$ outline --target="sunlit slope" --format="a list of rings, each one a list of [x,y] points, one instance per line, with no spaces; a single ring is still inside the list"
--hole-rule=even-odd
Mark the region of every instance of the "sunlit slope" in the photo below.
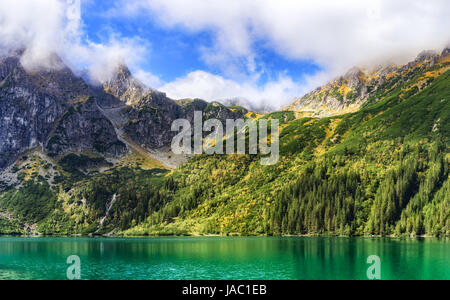
[[[433,79],[426,88],[412,92],[408,89],[423,75],[418,73],[402,85],[395,87],[381,96],[381,100],[370,103],[357,112],[329,118],[316,119],[310,118],[291,121],[282,131],[280,140],[282,156],[278,165],[269,167],[260,166],[258,157],[240,156],[197,157],[167,178],[171,188],[161,191],[162,197],[170,200],[142,224],[124,233],[131,235],[158,234],[316,234],[371,235],[449,235],[449,195],[448,191],[450,94],[450,72],[448,71]]]

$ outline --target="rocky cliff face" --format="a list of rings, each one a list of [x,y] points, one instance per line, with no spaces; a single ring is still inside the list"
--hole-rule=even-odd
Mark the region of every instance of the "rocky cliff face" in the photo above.
[[[111,95],[120,100],[120,103],[115,103],[115,109],[111,101],[102,97],[101,107],[106,109],[116,127],[123,131],[128,139],[140,146],[149,149],[156,149],[168,146],[177,133],[171,131],[172,122],[179,118],[188,119],[192,124],[195,111],[203,111],[205,119],[215,118],[220,120],[225,124],[226,119],[235,119],[244,117],[243,112],[234,112],[223,105],[218,103],[209,103],[200,99],[193,100],[175,101],[167,97],[165,93],[160,92],[147,87],[133,77],[129,70],[126,66],[119,65],[111,80],[103,83],[103,88],[107,95]]]
[[[125,133],[135,142],[149,148],[160,148],[170,144],[174,134],[171,130],[171,125],[174,120],[186,117],[184,109],[173,101],[167,98],[165,94],[163,93],[153,91],[142,98],[137,104],[126,108],[126,114],[128,118],[128,122],[124,126]]]
[[[243,112],[235,112],[218,103],[210,104],[202,100],[180,103],[167,98],[165,94],[150,89],[134,78],[125,66],[120,65],[109,81],[100,86],[93,86],[76,76],[57,56],[53,56],[53,65],[60,66],[55,70],[25,70],[20,61],[21,51],[14,55],[0,60],[0,171],[7,167],[26,151],[37,147],[50,156],[61,157],[71,152],[80,153],[87,151],[109,156],[121,157],[132,151],[151,156],[149,150],[167,147],[176,133],[171,131],[172,121],[183,118],[193,121],[194,110],[204,111],[205,118],[217,118],[224,121],[229,118],[244,118]]]
[[[291,105],[285,108],[285,110],[296,112],[298,117],[306,116],[321,117],[331,116],[356,111],[363,105],[369,101],[377,99],[387,88],[392,88],[411,79],[416,74],[423,70],[433,67],[440,62],[448,61],[450,49],[446,48],[441,55],[433,51],[425,51],[419,54],[417,58],[413,61],[404,66],[388,65],[390,66],[381,66],[373,70],[366,70],[358,68],[353,68],[344,75],[321,87],[303,97],[298,99]],[[427,78],[424,78],[417,86],[420,91],[427,86]],[[444,66],[439,72],[445,71],[449,66]],[[428,75],[431,77],[437,75],[437,73]]]
[[[29,149],[37,147],[47,150],[52,154],[64,154],[72,151],[76,152],[90,148],[94,149],[100,153],[108,153],[121,156],[125,151],[124,145],[120,145],[115,137],[114,128],[110,122],[101,114],[95,104],[94,94],[89,85],[80,78],[76,77],[71,70],[63,65],[62,61],[57,61],[62,67],[56,70],[49,70],[29,71],[24,69],[20,61],[20,53],[14,56],[3,59],[0,64],[0,170],[14,161],[20,154]],[[91,99],[82,104],[83,99]],[[55,55],[54,60],[60,60]]]
[[[112,123],[102,114],[97,105],[94,97],[86,97],[78,100],[70,106],[57,123],[55,129],[46,145],[45,150],[52,156],[56,156],[71,152],[75,152],[80,153],[86,151],[92,151],[104,154],[109,154],[118,157],[124,155],[127,151],[126,145],[118,139]]]

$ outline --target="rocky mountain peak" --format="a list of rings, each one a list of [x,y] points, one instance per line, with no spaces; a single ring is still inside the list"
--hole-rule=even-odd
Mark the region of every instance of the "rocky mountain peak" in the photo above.
[[[435,51],[424,51],[419,54],[415,60],[403,66],[389,65],[379,66],[373,70],[367,71],[356,67],[349,70],[345,75],[338,78],[302,97],[297,99],[293,104],[284,109],[296,112],[298,117],[307,116],[322,117],[342,114],[358,110],[361,106],[370,100],[377,101],[381,95],[385,94],[391,89],[402,83],[407,82],[412,79],[414,74],[423,74],[423,76],[417,78],[416,82],[411,82],[410,87],[413,90],[421,90],[431,83],[432,79],[448,70],[445,57],[450,53],[450,48],[448,47],[440,54]],[[429,68],[436,67],[435,72],[426,72]]]
[[[18,66],[20,62],[20,57],[13,55],[14,56],[3,57],[5,58],[0,58],[0,83],[10,74],[12,70]]]
[[[25,68],[20,52],[0,60],[0,170],[10,165],[24,152],[38,147],[41,151],[50,153],[54,155],[61,155],[71,152],[79,152],[93,149],[99,153],[117,156],[126,153],[126,146],[119,142],[112,124],[102,113],[98,107],[90,86],[81,78],[76,76],[58,55],[50,55],[50,64],[59,64],[59,68],[48,68],[44,67],[32,69]]]
[[[121,63],[117,65],[113,78],[115,78],[115,80],[119,80],[123,81],[128,80],[132,77],[132,74],[128,67],[124,64]]]
[[[127,66],[124,64],[118,64],[113,74],[110,79],[103,83],[103,87],[106,92],[116,97],[126,104],[131,105],[136,104],[144,96],[152,90],[134,77]]]
[[[26,50],[25,48],[21,48],[19,49],[11,50],[7,50],[0,52],[0,63],[4,63],[2,62],[7,59],[14,58],[20,59]]]
[[[40,66],[36,65],[29,69],[24,55],[27,50],[20,49],[1,59],[0,60],[0,82],[12,91],[19,88],[25,88],[33,92],[45,93],[46,95],[54,97],[59,102],[64,102],[78,97],[90,95],[89,85],[83,79],[75,75],[72,71],[57,54],[53,53],[45,57],[47,61]],[[8,78],[9,85],[5,82]]]

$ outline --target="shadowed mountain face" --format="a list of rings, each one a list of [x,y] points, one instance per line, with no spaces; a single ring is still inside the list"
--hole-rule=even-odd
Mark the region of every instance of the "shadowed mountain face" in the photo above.
[[[26,150],[38,147],[44,150],[50,150],[52,154],[62,154],[82,149],[93,148],[96,143],[107,142],[102,152],[113,152],[110,154],[119,155],[127,150],[124,145],[119,145],[112,151],[109,146],[119,142],[114,136],[114,129],[112,125],[100,112],[93,101],[85,101],[94,95],[89,86],[81,79],[75,76],[70,69],[64,66],[57,70],[26,71],[20,63],[19,55],[4,59],[0,63],[1,76],[0,94],[0,170],[7,166]],[[74,133],[73,128],[84,131],[82,136]],[[80,107],[80,103],[84,104],[84,109],[76,110]],[[96,130],[99,123],[103,130]],[[56,142],[62,147],[55,147]]]
[[[14,55],[0,60],[0,170],[10,165],[24,152],[37,147],[47,154],[53,157],[72,153],[93,152],[101,156],[122,157],[130,151],[131,143],[141,146],[143,153],[169,145],[175,133],[171,132],[171,123],[180,118],[193,119],[193,110],[191,105],[183,106],[170,99],[163,93],[150,89],[133,77],[126,66],[120,65],[113,76],[101,86],[91,86],[72,72],[56,55],[51,58],[58,67],[56,70],[25,70],[20,61],[21,51]],[[232,111],[222,106],[212,106],[203,101],[198,100],[195,109],[209,111],[204,113],[220,119],[244,117],[243,115]]]
[[[413,76],[421,71],[431,68],[440,62],[444,62],[449,60],[449,49],[447,48],[440,54],[433,51],[425,51],[419,54],[415,60],[406,65],[402,66],[391,65],[389,66],[381,66],[373,70],[366,70],[358,68],[354,68],[348,71],[344,76],[340,77],[297,100],[291,105],[284,109],[296,113],[298,117],[305,116],[316,116],[320,117],[333,116],[345,113],[357,111],[360,107],[370,102],[378,101],[382,93],[386,90],[394,86],[398,86],[410,80]],[[424,89],[431,82],[429,79],[438,74],[436,73],[427,75],[416,87],[420,90]],[[443,72],[447,70],[449,66],[444,66],[439,72]]]

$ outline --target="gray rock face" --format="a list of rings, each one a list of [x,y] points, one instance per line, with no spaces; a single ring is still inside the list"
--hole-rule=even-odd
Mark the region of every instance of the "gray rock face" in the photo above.
[[[106,118],[103,115],[97,106],[93,97],[90,97],[84,101],[70,106],[58,122],[55,129],[46,145],[46,151],[52,156],[60,155],[70,152],[80,152],[92,150],[99,153],[108,154],[115,156],[121,156],[127,152],[126,145],[119,141],[112,123]]]
[[[205,119],[216,118],[225,122],[229,118],[235,119],[244,117],[242,112],[234,112],[219,103],[210,103],[200,100],[178,103],[170,99],[164,94],[148,88],[133,77],[126,67],[120,66],[112,78],[101,87],[91,86],[72,72],[57,56],[53,56],[54,65],[61,66],[56,70],[46,70],[26,71],[21,64],[20,57],[22,51],[17,54],[0,60],[0,170],[4,169],[16,160],[21,154],[30,149],[38,147],[51,156],[61,156],[71,152],[93,151],[99,154],[119,157],[129,152],[125,143],[129,140],[136,145],[149,149],[157,149],[167,147],[177,133],[171,131],[172,121],[182,118],[193,121],[195,111],[203,111]]]
[[[20,155],[26,150],[37,147],[45,148],[48,140],[53,136],[63,117],[77,99],[93,96],[92,90],[82,79],[75,76],[67,66],[57,70],[42,70],[30,72],[25,70],[19,61],[21,56],[17,55],[0,60],[0,170],[12,163]],[[92,111],[92,115],[96,115],[96,119],[89,118],[88,114],[84,112],[76,115],[79,119],[71,122],[85,125],[82,130],[94,132],[100,127],[102,129],[96,132],[98,141],[114,142],[110,132],[114,133],[114,128],[101,113]],[[69,135],[61,136],[61,143],[69,146],[60,148],[58,152],[62,154],[68,151],[85,148],[86,136]],[[110,147],[104,151],[109,152],[123,153],[123,149],[114,149]],[[98,150],[104,150],[100,146]]]
[[[363,78],[365,74],[362,71],[362,70],[356,67],[350,69],[341,80],[345,80],[350,88],[356,88],[360,86],[364,83],[362,79]]]
[[[0,153],[2,153],[2,159],[0,159],[0,168],[4,167],[18,156],[22,152],[27,149],[42,145],[50,131],[55,120],[61,115],[64,110],[64,100],[59,98],[53,93],[46,93],[45,89],[50,89],[49,87],[41,88],[41,81],[45,80],[45,76],[38,76],[29,74],[22,68],[18,57],[12,57],[5,60],[2,64],[2,82],[0,86]]]
[[[171,132],[172,123],[177,119],[186,119],[193,125],[195,111],[202,111],[204,120],[212,119],[212,118],[220,120],[225,125],[227,119],[236,119],[245,118],[241,112],[233,112],[222,104],[215,102],[211,103],[201,100],[184,101],[181,105],[170,99],[163,93],[154,91],[148,94],[136,105],[128,109],[129,122],[124,127],[126,134],[135,142],[150,148],[160,148],[169,145],[177,132]]]
[[[151,148],[160,148],[169,144],[174,136],[171,130],[172,122],[177,119],[185,118],[185,113],[182,107],[178,105],[173,101],[167,98],[164,93],[156,92],[151,92],[142,98],[137,104],[126,109],[126,113],[129,119],[124,128],[125,133],[136,143]]]
[[[424,62],[431,61],[436,62],[439,58],[439,54],[436,52],[432,50],[428,50],[420,53],[416,59],[415,62]]]

